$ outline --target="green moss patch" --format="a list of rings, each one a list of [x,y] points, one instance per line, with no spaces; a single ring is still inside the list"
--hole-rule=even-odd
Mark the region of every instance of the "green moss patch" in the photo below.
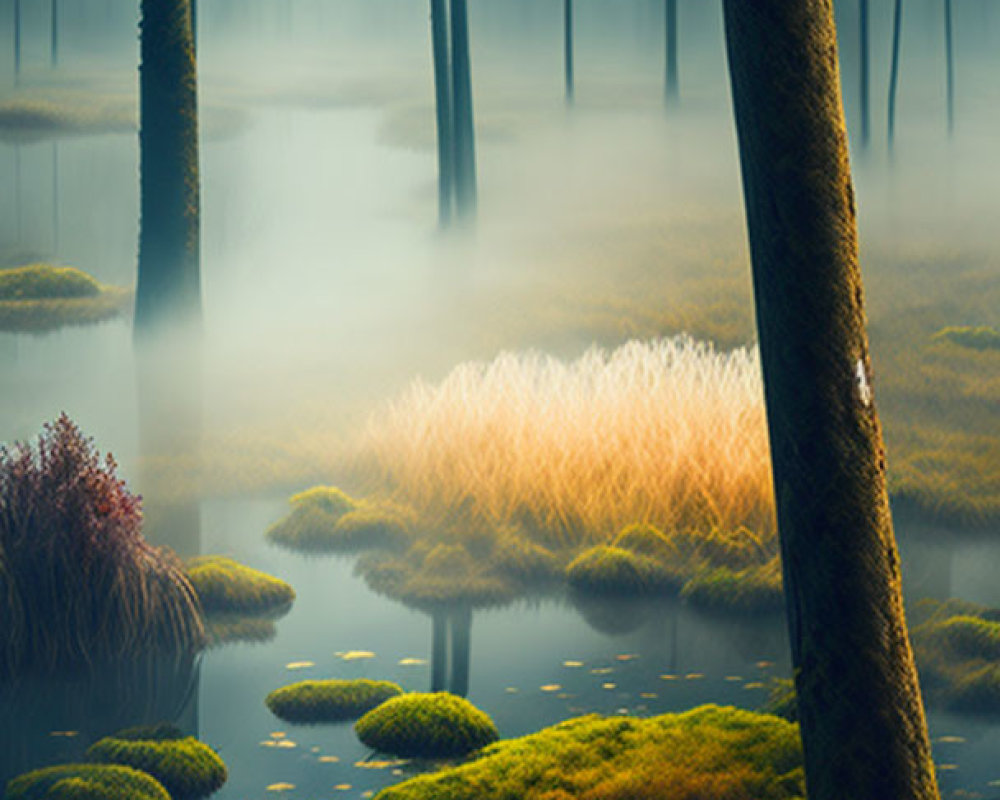
[[[910,630],[923,690],[929,700],[960,712],[1000,714],[1000,610],[954,601],[925,601],[918,605],[911,617],[917,623]]]
[[[172,800],[164,786],[147,773],[127,767],[115,765],[67,764],[43,769],[23,774],[10,781],[7,786],[5,800]]]
[[[931,337],[936,341],[941,341],[976,350],[1000,350],[1000,331],[992,327],[986,326],[955,326],[941,329]]]
[[[681,591],[681,596],[693,604],[708,610],[728,612],[761,613],[781,610],[785,605],[779,560],[775,559],[770,563],[761,567],[750,567],[737,571],[725,566],[703,570],[685,583]]]
[[[289,584],[281,580],[222,556],[207,556],[194,559],[188,564],[187,575],[198,596],[203,610],[208,614],[245,614],[254,615],[279,611],[287,608],[295,600],[295,592]]]
[[[102,285],[86,273],[78,269],[38,263],[0,270],[0,331],[10,332],[41,333],[72,325],[81,325],[99,322],[121,315],[131,306],[132,292],[122,288]]]
[[[265,700],[268,709],[282,720],[294,723],[325,723],[357,719],[389,699],[402,693],[401,687],[391,682],[361,679],[357,680],[308,680],[280,688],[270,693]]]
[[[123,730],[114,736],[101,739],[87,750],[87,757],[94,762],[127,766],[147,773],[160,782],[174,800],[196,800],[212,794],[224,784],[228,776],[225,764],[215,751],[193,737],[185,736],[178,730],[168,725]]]
[[[652,558],[618,547],[601,545],[586,550],[570,563],[566,569],[567,580],[574,589],[586,593],[635,596],[676,591],[678,584],[678,578],[660,562]]]
[[[563,569],[557,556],[546,548],[524,537],[512,533],[501,537],[497,542],[490,558],[490,570],[500,575],[517,581],[526,586],[535,586],[549,583],[562,578]]]
[[[364,744],[378,751],[406,758],[452,758],[466,755],[496,741],[500,735],[490,717],[466,700],[448,693],[412,693],[392,698],[363,716],[355,725],[356,734]]]
[[[649,719],[584,717],[565,722],[532,735],[494,744],[471,763],[412,779],[381,791],[378,800],[505,800],[512,797],[527,800],[570,800],[577,797],[598,800],[692,800],[696,798],[753,798],[757,800],[800,800],[806,796],[798,727],[779,718],[732,708],[704,706],[682,714],[670,714]]]

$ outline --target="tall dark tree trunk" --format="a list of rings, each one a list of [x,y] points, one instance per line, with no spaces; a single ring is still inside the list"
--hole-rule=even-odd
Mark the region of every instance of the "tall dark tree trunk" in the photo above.
[[[884,448],[871,388],[871,368],[862,299],[854,200],[841,96],[832,0],[771,0],[766,3],[725,0],[725,20],[733,100],[739,141],[789,627],[810,800],[936,800],[938,796],[924,714],[904,618],[899,564],[887,497]]]
[[[869,0],[859,0],[859,11],[860,86],[861,126],[862,147],[868,147],[870,140],[870,71]]]
[[[573,0],[564,0],[564,57],[565,79],[565,95],[567,103],[572,104],[574,100],[575,90],[574,63],[573,4]]]
[[[453,85],[454,101],[453,105],[454,123],[456,182],[456,212],[459,220],[468,223],[475,218],[478,203],[477,188],[473,100],[472,95],[467,0],[451,0],[451,18]]]
[[[21,64],[21,7],[20,0],[14,0],[13,7],[13,46],[14,66],[15,86],[20,82]]]
[[[668,103],[676,102],[679,97],[678,49],[678,19],[677,0],[665,0],[665,96]]]
[[[953,133],[954,127],[954,61],[952,15],[952,0],[944,0],[944,17],[946,60],[946,86],[947,108],[947,119],[949,136]]]
[[[50,15],[50,63],[53,68],[57,67],[59,62],[59,5],[58,0],[51,0]]]
[[[888,104],[888,139],[890,148],[894,143],[897,88],[898,84],[901,29],[902,0],[895,0],[894,9],[892,50]]]
[[[438,166],[439,224],[442,229],[449,227],[452,220],[455,191],[455,151],[453,125],[451,68],[449,53],[449,31],[447,0],[431,0],[431,23],[437,126]]]
[[[192,40],[195,53],[197,56],[198,33],[198,0],[190,0],[191,8],[191,20]]]
[[[448,620],[447,613],[442,610],[433,611],[432,618],[431,678],[430,692],[436,692],[445,691],[447,684],[448,666],[447,662],[448,646]]]
[[[471,656],[471,636],[472,614],[471,607],[462,607],[453,611],[451,617],[451,650],[452,662],[450,680],[450,692],[461,697],[466,697],[468,693]]]
[[[141,223],[135,313],[135,332],[139,335],[154,331],[169,323],[199,323],[201,314],[200,256],[200,202],[196,64],[191,24],[191,0],[142,0],[140,110]]]

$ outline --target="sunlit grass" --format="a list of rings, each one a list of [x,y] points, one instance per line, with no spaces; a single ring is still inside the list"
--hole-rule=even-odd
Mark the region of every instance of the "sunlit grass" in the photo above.
[[[627,524],[647,521],[662,529],[734,530],[744,525],[769,538],[774,532],[773,506],[758,360],[752,349],[718,353],[710,346],[683,337],[646,343],[632,342],[612,352],[594,349],[569,364],[540,354],[503,354],[491,363],[460,364],[437,387],[418,380],[397,401],[373,418],[362,440],[356,465],[357,476],[392,492],[424,518],[452,527],[512,525],[528,529],[537,540],[560,546],[606,541]]]

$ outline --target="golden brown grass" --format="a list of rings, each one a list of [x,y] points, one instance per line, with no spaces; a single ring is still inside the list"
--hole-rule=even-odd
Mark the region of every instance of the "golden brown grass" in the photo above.
[[[356,464],[357,476],[394,493],[425,519],[462,527],[519,525],[546,543],[563,546],[607,540],[628,523],[649,522],[665,530],[694,528],[732,530],[744,525],[771,537],[775,527],[759,366],[753,350],[718,353],[709,345],[681,337],[645,343],[633,341],[611,352],[594,348],[571,364],[538,354],[503,354],[491,363],[460,364],[438,387],[417,380],[395,403],[373,418],[362,440]]]

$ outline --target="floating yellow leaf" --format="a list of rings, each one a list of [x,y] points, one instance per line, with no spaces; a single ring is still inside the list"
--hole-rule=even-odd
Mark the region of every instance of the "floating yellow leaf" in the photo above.
[[[404,773],[402,769],[392,769],[391,774],[395,776],[402,776]]]
[[[342,783],[334,786],[333,789],[340,791],[349,791],[352,787],[352,785],[347,783]]]
[[[670,674],[660,674],[660,679],[668,681],[672,681],[677,680],[678,675]]]
[[[937,771],[950,771],[958,769],[958,765],[951,763],[944,763],[940,764],[935,764]]]
[[[396,760],[362,760],[354,763],[354,767],[362,769],[380,770],[395,767],[404,762]]]
[[[616,683],[611,682],[607,682],[602,684],[602,688],[606,690],[612,690],[616,688]]]
[[[51,731],[49,734],[50,737],[73,738],[79,735],[79,731],[71,730],[67,730],[63,731]]]
[[[541,691],[546,692],[558,692],[563,687],[559,684],[547,684],[540,687]]]
[[[573,695],[570,694],[565,692],[560,692],[557,696],[558,699],[570,699]]]
[[[279,792],[283,792],[292,790],[296,788],[295,784],[284,782],[272,783],[266,787],[266,791]]]
[[[361,794],[362,799],[363,798],[370,798],[374,796],[374,791],[370,790],[367,790]]]
[[[637,659],[640,657],[636,654],[619,654],[615,656],[616,660],[620,662],[625,662]]]
[[[285,739],[280,740],[276,740],[275,744],[274,746],[280,749],[292,749],[297,747],[297,743],[291,740]]]
[[[323,755],[318,758],[319,763],[337,763],[341,760],[339,757],[331,755]]]
[[[957,736],[946,735],[946,736],[937,737],[936,741],[942,743],[963,743],[966,741],[965,737]]]
[[[287,737],[287,732],[277,731],[269,734],[272,739],[283,739]]]
[[[705,678],[704,674],[700,673],[689,673],[685,675],[685,680],[699,680]]]
[[[731,682],[741,682],[745,679],[741,676],[733,675],[725,676],[724,680]]]
[[[766,669],[774,666],[774,662],[765,660],[757,661],[755,665],[758,669]]]
[[[514,687],[506,687],[504,692],[512,694],[518,693],[518,688]]]
[[[614,670],[610,666],[606,668],[599,668],[591,669],[589,673],[596,675],[603,675],[612,673]]]
[[[401,666],[422,666],[428,664],[427,660],[418,658],[411,657],[407,657],[400,660],[398,663]]]
[[[293,662],[290,662],[285,665],[286,670],[297,670],[310,668],[315,666],[315,662],[311,661],[297,661]]]
[[[370,659],[375,657],[375,653],[371,651],[361,650],[352,650],[344,652],[339,652],[335,653],[336,656],[345,661],[352,661],[357,660]]]
[[[563,667],[574,668],[584,667],[584,662],[580,661],[572,660],[567,660],[563,662]]]
[[[270,748],[276,747],[278,741],[272,740],[264,740],[259,743],[261,747],[272,747]]]
[[[753,689],[762,689],[767,688],[763,682],[750,682],[745,684],[744,684],[743,688],[748,690]]]
[[[640,693],[640,697],[644,699],[654,699],[658,697],[657,693],[647,692]]]

